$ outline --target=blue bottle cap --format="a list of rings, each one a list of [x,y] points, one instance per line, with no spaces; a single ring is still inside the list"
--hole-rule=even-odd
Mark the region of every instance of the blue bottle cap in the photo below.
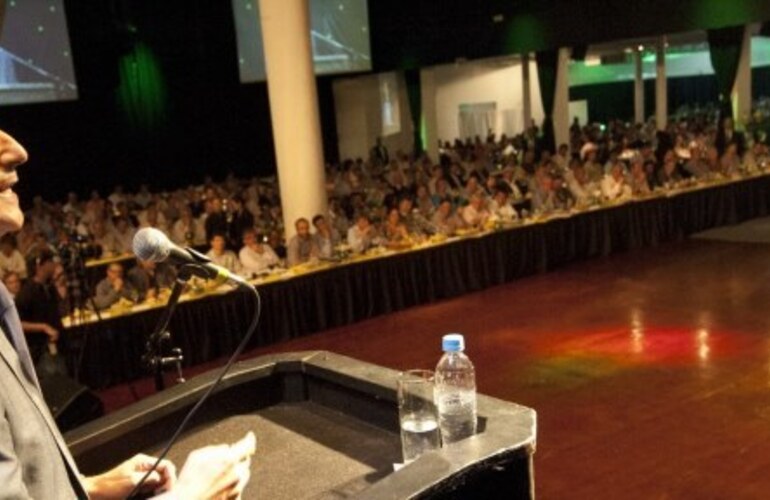
[[[445,352],[460,352],[464,351],[464,338],[462,334],[458,334],[448,334],[443,336],[442,341],[442,350]]]

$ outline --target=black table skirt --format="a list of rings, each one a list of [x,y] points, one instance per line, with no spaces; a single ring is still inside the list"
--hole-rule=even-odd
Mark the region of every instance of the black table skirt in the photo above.
[[[670,196],[637,201],[615,207],[583,212],[566,218],[514,228],[415,251],[400,253],[389,257],[344,265],[282,281],[259,286],[263,302],[262,318],[251,347],[266,345],[407,308],[476,291],[577,261],[681,239],[695,232],[766,215],[770,190],[770,176],[763,176]],[[154,310],[72,328],[67,331],[72,348],[68,351],[68,361],[78,379],[90,387],[101,388],[145,376],[140,361],[146,336],[152,329],[161,311]],[[254,312],[254,301],[247,292],[236,292],[180,304],[170,325],[174,345],[182,348],[186,367],[230,354],[243,336]]]

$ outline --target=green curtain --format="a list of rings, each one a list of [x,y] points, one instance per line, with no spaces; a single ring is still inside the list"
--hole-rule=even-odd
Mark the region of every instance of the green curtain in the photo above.
[[[120,61],[120,84],[118,90],[118,96],[119,106],[132,133],[146,133],[151,134],[160,130],[166,122],[167,104],[167,94],[165,82],[158,60],[150,48],[144,42],[137,42],[132,50],[123,56]]]
[[[421,123],[422,119],[421,98],[421,81],[419,69],[410,69],[404,71],[404,75],[406,84],[410,111],[412,119],[413,129],[413,134],[414,154],[416,158],[423,152],[422,129]]]
[[[737,73],[741,50],[744,31],[743,25],[724,28],[707,30],[707,35],[711,62],[715,73],[718,87],[720,103],[720,120],[725,117],[732,116],[733,112],[731,98],[731,94]]]
[[[540,146],[540,150],[556,151],[554,123],[553,120],[553,112],[555,100],[556,80],[558,65],[558,49],[552,49],[550,50],[540,51],[536,52],[536,56],[537,68],[542,100],[545,117],[542,126],[542,137]]]

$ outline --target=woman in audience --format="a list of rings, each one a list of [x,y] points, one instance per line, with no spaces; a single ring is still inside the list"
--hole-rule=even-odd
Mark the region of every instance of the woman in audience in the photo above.
[[[232,272],[240,275],[242,271],[242,266],[237,256],[230,250],[226,249],[226,241],[224,236],[220,234],[215,234],[210,241],[210,249],[205,255],[211,259],[211,262]]]

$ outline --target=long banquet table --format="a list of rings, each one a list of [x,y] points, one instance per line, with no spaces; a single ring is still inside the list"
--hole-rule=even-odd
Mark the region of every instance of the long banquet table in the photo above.
[[[526,222],[512,227],[470,234],[396,252],[381,252],[337,263],[325,263],[255,281],[262,298],[262,317],[251,347],[262,346],[415,306],[476,291],[577,261],[681,239],[693,233],[766,215],[770,198],[770,176],[765,174],[654,194],[649,197]],[[65,321],[69,342],[68,363],[81,382],[95,389],[146,376],[140,362],[146,337],[158,318],[162,308],[143,305],[99,321],[89,318]],[[175,345],[183,348],[185,367],[230,354],[241,339],[254,313],[254,302],[247,292],[221,288],[195,296],[187,296],[179,305],[169,327]]]

